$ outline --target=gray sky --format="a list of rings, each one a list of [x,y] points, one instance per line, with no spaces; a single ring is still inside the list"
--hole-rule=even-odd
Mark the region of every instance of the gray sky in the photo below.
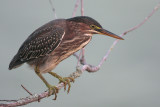
[[[72,84],[71,90],[69,94],[61,90],[56,101],[51,100],[54,96],[44,99],[39,103],[31,103],[25,107],[45,107],[43,106],[49,107],[53,106],[58,107],[98,107],[96,106],[105,107],[160,107],[160,41],[160,21],[159,23],[160,15],[160,10],[151,17],[149,21],[140,28],[130,33],[124,37],[125,40],[118,43],[107,60],[99,71],[95,73],[88,73],[86,72]],[[29,95],[19,86],[22,84],[33,93],[40,93],[46,90],[47,88],[31,69],[25,64],[19,68],[9,71],[8,66],[12,58],[16,53],[20,46],[27,37],[36,29],[49,21],[54,19],[54,16],[48,0],[0,0],[0,48],[1,52],[0,57],[0,67],[1,71],[0,80],[0,99],[16,99]],[[139,23],[151,12],[153,8],[160,0],[88,0],[84,0],[84,14],[97,20],[105,28],[113,33],[120,34]],[[93,39],[86,48],[86,59],[89,64],[97,65],[101,59],[115,39],[100,35],[94,35]],[[54,0],[53,3],[55,7],[58,18],[67,18],[71,17],[75,3],[75,0]],[[77,62],[75,58],[72,56],[61,63],[54,71],[62,76],[66,76],[75,71],[75,67]],[[50,83],[57,84],[57,80],[46,73],[45,76]],[[80,15],[79,7],[76,15]]]

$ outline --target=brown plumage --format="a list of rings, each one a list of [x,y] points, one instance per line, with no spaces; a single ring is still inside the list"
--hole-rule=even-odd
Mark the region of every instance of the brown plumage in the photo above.
[[[77,51],[81,49],[87,45],[90,41],[92,37],[93,34],[99,34],[106,35],[119,39],[124,39],[102,28],[102,26],[95,20],[89,17],[85,16],[79,16],[77,17],[66,19],[58,19],[51,21],[34,31],[24,42],[21,46],[17,53],[14,57],[10,63],[9,68],[10,70],[17,67],[26,62],[27,63],[32,67],[34,68],[37,74],[45,83],[49,89],[51,88],[41,75],[41,73],[47,73],[47,72],[51,73],[51,69],[52,70],[62,61]],[[64,82],[61,77],[57,77],[59,78],[61,82]]]

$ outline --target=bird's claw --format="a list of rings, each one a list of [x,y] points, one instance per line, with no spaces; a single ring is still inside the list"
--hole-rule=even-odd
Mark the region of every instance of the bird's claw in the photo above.
[[[59,82],[60,83],[64,83],[64,90],[66,90],[66,86],[68,85],[68,88],[67,93],[69,93],[71,86],[70,82],[74,82],[74,78],[70,77],[63,77],[65,78],[61,78]]]
[[[48,87],[48,96],[50,96],[54,94],[55,96],[56,97],[52,100],[56,100],[57,96],[57,94],[59,91],[59,89],[55,86],[50,85],[46,86]]]

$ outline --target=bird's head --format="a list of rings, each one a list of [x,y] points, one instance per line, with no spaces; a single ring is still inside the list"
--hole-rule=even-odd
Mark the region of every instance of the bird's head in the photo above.
[[[103,28],[97,21],[90,17],[86,16],[76,16],[78,17],[74,17],[67,20],[73,22],[74,22],[82,26],[80,28],[81,32],[84,32],[85,35],[98,34],[100,34],[112,37],[118,39],[123,40],[123,38],[107,30],[103,29]]]

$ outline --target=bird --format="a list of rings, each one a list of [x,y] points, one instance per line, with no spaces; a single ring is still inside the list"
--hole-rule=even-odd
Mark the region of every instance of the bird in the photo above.
[[[9,70],[16,68],[20,66],[25,63],[27,63],[35,72],[45,84],[47,87],[49,91],[49,95],[53,95],[52,94],[53,91],[56,97],[56,93],[58,93],[58,89],[56,86],[49,84],[43,76],[42,74],[47,73],[57,78],[59,80],[60,84],[61,82],[65,84],[65,86],[68,85],[68,91],[66,92],[69,92],[71,86],[69,81],[73,82],[74,80],[73,78],[69,77],[63,77],[51,71],[58,65],[58,64],[76,52],[83,48],[91,41],[93,33],[94,34],[99,34],[109,36],[118,39],[123,40],[123,38],[109,31],[104,29],[96,20],[88,16],[77,16],[72,18],[64,19],[57,19],[50,21],[34,31],[23,43],[20,47],[16,55],[14,56],[9,65]]]

